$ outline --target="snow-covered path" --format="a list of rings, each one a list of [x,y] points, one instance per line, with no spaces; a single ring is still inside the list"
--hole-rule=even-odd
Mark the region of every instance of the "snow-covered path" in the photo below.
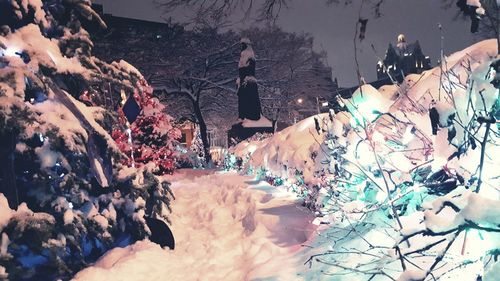
[[[266,184],[253,181],[251,177],[242,176],[232,173],[212,173],[181,170],[177,175],[170,178],[176,199],[173,204],[172,229],[176,239],[176,249],[172,251],[162,249],[154,243],[142,241],[123,249],[113,249],[93,266],[82,271],[74,279],[79,280],[264,280],[300,280],[293,271],[297,268],[303,267],[304,260],[298,254],[302,246],[314,232],[314,226],[310,223],[313,218],[310,213],[302,208],[292,196],[280,192]]]

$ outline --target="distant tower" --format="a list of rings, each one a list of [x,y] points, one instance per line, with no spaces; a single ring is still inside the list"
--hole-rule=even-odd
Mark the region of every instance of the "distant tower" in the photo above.
[[[396,46],[399,52],[399,54],[404,54],[404,53],[407,49],[407,45],[405,35],[403,34],[399,34],[397,38],[397,42]]]
[[[377,76],[378,80],[387,79],[389,75],[401,82],[405,75],[412,74],[412,73],[419,74],[431,68],[429,57],[424,55],[419,44],[418,40],[410,44],[407,43],[404,33],[397,36],[396,48],[391,44],[389,44],[384,60],[377,63]]]
[[[404,34],[399,34],[397,38],[397,43],[406,43],[406,39]]]

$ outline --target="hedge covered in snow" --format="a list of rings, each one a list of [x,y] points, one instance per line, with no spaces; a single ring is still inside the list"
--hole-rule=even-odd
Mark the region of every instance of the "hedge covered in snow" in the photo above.
[[[500,166],[499,125],[500,109],[498,83],[498,66],[496,40],[486,40],[448,57],[443,65],[418,75],[408,75],[401,85],[385,86],[378,90],[369,85],[362,85],[349,100],[342,100],[349,111],[312,116],[262,141],[242,142],[232,149],[231,159],[241,159],[240,167],[245,171],[250,171],[276,185],[283,186],[298,193],[308,207],[315,211],[318,217],[316,223],[325,225],[330,246],[309,261],[322,263],[330,274],[349,275],[363,280],[372,276],[402,280],[421,280],[443,276],[460,276],[461,280],[474,280],[494,264],[500,245],[498,214],[500,210]]]

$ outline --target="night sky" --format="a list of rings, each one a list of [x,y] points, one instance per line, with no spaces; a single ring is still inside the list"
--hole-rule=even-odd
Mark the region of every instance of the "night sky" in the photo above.
[[[386,0],[382,10],[383,15],[379,18],[374,18],[373,11],[367,4],[361,16],[369,19],[366,37],[364,41],[358,45],[360,49],[359,58],[362,74],[368,82],[376,78],[376,71],[377,56],[383,57],[388,44],[395,41],[398,34],[402,33],[406,35],[407,41],[412,42],[418,39],[425,54],[431,57],[433,67],[439,58],[440,48],[440,34],[437,23],[442,23],[444,35],[444,47],[445,55],[462,49],[479,40],[469,33],[470,22],[461,18],[455,19],[458,10],[453,6],[447,10],[442,8],[443,2],[438,0]],[[353,39],[358,13],[360,0],[353,0],[354,4],[348,6],[338,5],[327,6],[323,0],[294,0],[291,5],[280,14],[277,24],[287,31],[311,33],[315,39],[315,45],[318,50],[325,50],[328,54],[328,63],[333,69],[332,77],[338,77],[340,85],[346,87],[355,85],[357,80],[354,59]],[[150,0],[139,1],[135,0],[99,0],[94,2],[104,4],[105,12],[120,16],[144,19],[152,21],[162,21],[167,16]],[[173,19],[184,19],[186,13],[170,14]],[[377,53],[372,50],[371,43],[375,46]],[[251,25],[249,21],[244,24]]]

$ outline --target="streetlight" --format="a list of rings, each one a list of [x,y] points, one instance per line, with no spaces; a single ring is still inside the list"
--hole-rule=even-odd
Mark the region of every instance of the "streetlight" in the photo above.
[[[316,105],[318,114],[322,113],[321,112],[320,104],[321,104],[321,107],[328,107],[329,104],[327,100],[326,102],[323,97],[321,97],[316,96]],[[320,103],[320,97],[322,100]]]
[[[302,98],[298,98],[297,101],[298,104],[302,104],[303,103],[303,99]]]

